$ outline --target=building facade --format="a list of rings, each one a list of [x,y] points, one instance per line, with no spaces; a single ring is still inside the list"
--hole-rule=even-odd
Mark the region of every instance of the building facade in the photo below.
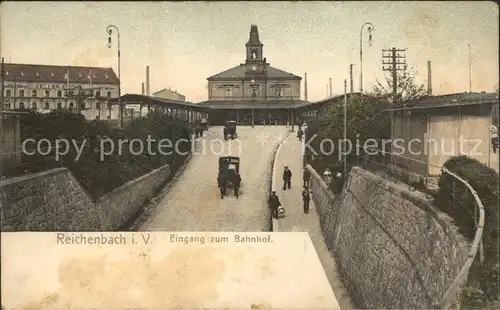
[[[249,39],[245,46],[246,52],[246,59],[244,63],[212,76],[208,78],[208,101],[199,103],[213,109],[210,115],[210,123],[219,124],[227,120],[235,120],[240,124],[293,123],[294,119],[293,112],[294,107],[303,103],[301,99],[301,77],[270,66],[264,55],[263,45],[260,40],[257,25],[251,25]]]
[[[168,89],[163,89],[154,93],[153,94],[154,97],[156,97],[169,100],[186,101],[186,97],[183,95],[177,92],[177,90],[172,91],[169,87]]]
[[[108,100],[119,96],[119,80],[112,68],[90,67],[76,67],[45,65],[21,64],[6,64],[4,66],[4,106],[3,111],[31,109],[43,113],[47,113],[56,109],[68,109],[82,114],[87,119],[117,120],[119,116],[119,109],[117,105],[108,104]]]
[[[392,161],[397,165],[417,174],[431,176],[438,176],[444,163],[453,156],[466,155],[477,160],[498,172],[498,153],[493,151],[490,127],[495,123],[495,117],[498,113],[498,93],[464,93],[430,97],[405,106],[392,109],[393,114],[392,127],[392,141],[402,141],[401,148],[397,146],[397,155],[392,156]]]

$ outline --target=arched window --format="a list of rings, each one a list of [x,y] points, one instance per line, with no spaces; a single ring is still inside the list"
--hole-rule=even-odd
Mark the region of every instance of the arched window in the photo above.
[[[37,91],[36,90],[32,90],[32,97],[37,97]]]
[[[72,111],[73,111],[75,105],[72,101],[69,106],[69,110]]]
[[[20,110],[25,109],[24,103],[22,102],[21,101],[19,105],[19,109],[22,109]]]
[[[100,102],[97,102],[96,105],[96,109],[99,110],[100,110]]]
[[[37,104],[35,100],[32,104],[32,108],[36,110],[37,108]]]
[[[11,91],[12,90],[8,89],[6,91],[6,97],[11,97]]]
[[[45,102],[44,106],[44,110],[49,110],[50,108],[49,102]]]
[[[57,104],[57,109],[61,109],[62,108],[62,104],[63,103],[59,102]]]

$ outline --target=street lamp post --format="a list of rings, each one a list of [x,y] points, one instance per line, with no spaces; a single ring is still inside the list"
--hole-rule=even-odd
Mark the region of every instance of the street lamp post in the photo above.
[[[372,23],[370,22],[366,22],[361,26],[360,33],[360,93],[363,93],[363,56],[362,52],[363,38],[363,31],[364,27],[368,25],[367,29],[369,34],[369,43],[371,47],[372,40],[372,36],[371,34],[373,30],[374,32],[374,27]]]
[[[116,31],[117,35],[117,42],[118,70],[119,88],[118,91],[118,101],[120,117],[120,127],[123,128],[123,108],[121,102],[121,85],[120,64],[120,35],[118,27],[114,25],[110,25],[106,28],[106,32],[108,33],[108,48],[111,48],[111,39],[112,31],[113,27]]]
[[[257,86],[253,83],[255,83],[255,80],[253,79],[251,80],[252,96],[252,126],[253,128],[255,124],[254,117],[254,109],[255,99],[257,96],[256,92]]]

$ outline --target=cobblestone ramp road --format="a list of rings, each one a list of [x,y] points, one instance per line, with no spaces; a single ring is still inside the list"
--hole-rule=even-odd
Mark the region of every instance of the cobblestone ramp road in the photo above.
[[[268,184],[270,173],[270,163],[274,155],[274,151],[280,139],[285,137],[290,130],[284,126],[256,126],[255,128],[247,127],[238,127],[238,139],[223,141],[223,127],[212,127],[196,144],[195,152],[182,174],[170,187],[161,192],[152,205],[150,215],[137,230],[144,231],[268,231],[267,206]],[[220,193],[217,185],[218,157],[228,155],[240,157],[240,173],[242,177],[239,200],[230,192],[228,197],[220,200]]]

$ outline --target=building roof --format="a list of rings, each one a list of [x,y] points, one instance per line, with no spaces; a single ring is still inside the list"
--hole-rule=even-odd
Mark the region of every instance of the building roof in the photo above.
[[[257,25],[252,24],[251,27],[249,36],[249,40],[246,44],[246,46],[261,46],[264,45],[260,42],[259,37],[258,29]]]
[[[5,79],[7,81],[31,82],[48,83],[66,83],[65,73],[69,70],[69,83],[89,83],[89,71],[92,75],[92,84],[119,84],[119,80],[112,68],[94,67],[72,66],[44,65],[4,63]]]
[[[153,93],[153,95],[156,95],[166,91],[171,93],[183,96],[182,94],[177,92],[177,90],[172,90],[169,88],[170,89],[164,88],[158,91]]]
[[[190,103],[183,101],[167,99],[157,97],[135,94],[126,94],[121,96],[121,104],[132,104],[155,105],[170,108],[188,108],[186,107],[194,108],[199,110],[203,110],[209,108],[198,104]],[[118,104],[118,98],[114,98],[109,102],[113,104]]]
[[[246,74],[246,65],[242,64],[234,67],[207,78],[208,81],[215,80],[241,80],[248,77]],[[270,79],[274,78],[283,79],[296,79],[301,80],[301,77],[293,74],[270,66],[266,66],[266,70],[264,76],[266,78]]]
[[[281,100],[277,100],[257,101],[245,100],[247,101],[239,101],[235,102],[229,101],[206,101],[198,103],[199,105],[219,110],[224,109],[234,110],[237,109],[287,109],[294,108],[304,103],[306,101],[301,100],[285,101]]]
[[[401,106],[393,106],[389,111],[426,109],[435,108],[441,108],[457,106],[466,106],[484,104],[498,104],[499,100],[499,92],[491,93],[484,93],[486,92],[478,93],[466,93],[459,93],[434,96],[428,96],[410,101]]]
[[[326,98],[322,100],[312,102],[306,101],[296,108],[301,108],[319,106],[338,102],[343,99],[345,95],[341,94],[342,95],[337,95],[330,97]],[[360,97],[362,96],[366,98],[370,98],[371,96],[366,94],[362,94],[358,92],[355,92],[351,94],[355,97]],[[347,94],[347,95],[349,99],[350,94]]]

